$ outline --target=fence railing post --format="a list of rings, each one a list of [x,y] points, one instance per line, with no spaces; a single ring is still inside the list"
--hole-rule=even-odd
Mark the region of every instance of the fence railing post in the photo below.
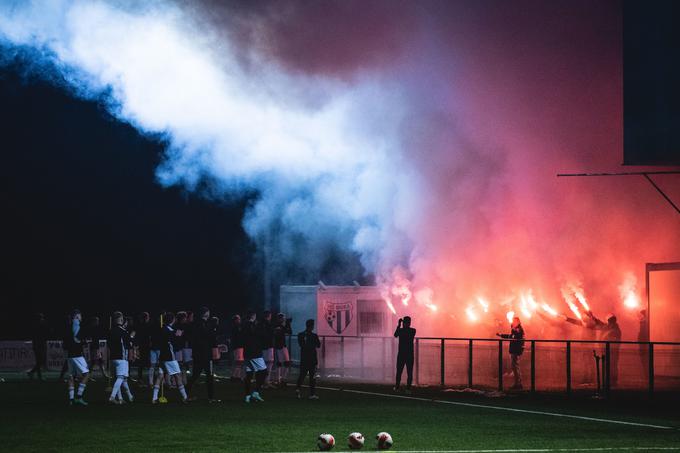
[[[321,351],[321,361],[322,367],[321,367],[324,371],[325,374],[326,370],[326,342],[326,336],[322,336]]]
[[[604,388],[606,397],[609,397],[611,380],[610,382],[611,368],[611,359],[610,361],[611,355],[611,351],[610,342],[607,341],[605,345],[605,377],[604,375],[605,383]]]
[[[651,398],[654,393],[654,344],[649,342],[649,357],[648,363],[649,367],[648,372],[648,378],[649,394]]]
[[[416,338],[416,342],[415,347],[416,345],[415,356],[415,377],[416,385],[419,385],[419,373],[420,369],[419,364],[419,338]]]
[[[572,388],[571,383],[571,342],[567,340],[566,345],[566,388],[567,396],[570,396]]]
[[[535,357],[536,351],[535,344],[535,340],[531,340],[531,355],[530,368],[531,388],[531,392],[534,393],[536,388],[535,383]]]
[[[360,337],[360,361],[361,375],[362,379],[365,375],[364,364],[364,337]]]
[[[468,388],[472,388],[473,384],[473,340],[469,338],[468,349]]]
[[[344,336],[340,336],[340,365],[341,369],[342,377],[345,377],[345,368],[344,341]]]
[[[503,340],[498,340],[498,390],[501,391],[503,390]]]
[[[383,380],[385,380],[387,376],[387,368],[388,370],[386,355],[386,344],[387,338],[383,337],[382,339],[381,346],[381,362],[382,374]]]
[[[440,349],[440,383],[443,388],[445,385],[445,339],[441,338]]]

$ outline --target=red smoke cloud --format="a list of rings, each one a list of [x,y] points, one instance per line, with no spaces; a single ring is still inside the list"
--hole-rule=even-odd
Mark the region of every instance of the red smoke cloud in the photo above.
[[[411,246],[406,264],[414,293],[428,287],[439,310],[420,313],[436,333],[485,335],[495,330],[511,309],[521,316],[521,295],[531,293],[539,304],[546,303],[561,313],[570,313],[560,290],[567,284],[581,285],[595,314],[618,313],[626,339],[636,336],[634,311],[626,311],[618,288],[631,272],[637,280],[636,292],[643,297],[645,262],[680,261],[680,218],[642,177],[598,178],[556,178],[558,172],[619,171],[622,160],[622,72],[620,3],[607,1],[519,2],[264,2],[232,8],[231,32],[247,50],[295,72],[347,80],[366,71],[399,83],[410,102],[408,119],[402,126],[403,164],[418,175],[416,202],[407,207],[409,221],[396,229]],[[524,320],[530,337],[562,335],[538,316]],[[676,200],[680,200],[680,177],[666,176],[655,179]],[[465,314],[474,308],[481,320],[473,325]],[[479,296],[490,303],[488,314],[480,310]],[[389,282],[393,262],[386,262],[383,272]],[[407,310],[419,310],[413,302]]]

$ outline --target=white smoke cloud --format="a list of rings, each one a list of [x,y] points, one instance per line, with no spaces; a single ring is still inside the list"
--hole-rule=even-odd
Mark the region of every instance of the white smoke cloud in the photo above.
[[[244,228],[255,239],[278,227],[277,251],[284,260],[315,266],[323,262],[324,256],[301,256],[293,241],[300,236],[312,245],[336,244],[358,253],[367,271],[374,271],[394,233],[393,213],[397,204],[401,204],[409,182],[392,163],[399,150],[398,141],[385,134],[378,141],[376,130],[396,127],[402,113],[399,97],[382,88],[381,81],[367,77],[350,85],[302,75],[292,76],[260,59],[255,70],[241,67],[223,36],[203,27],[177,6],[167,2],[152,2],[141,8],[128,2],[56,1],[38,2],[4,2],[0,8],[0,37],[13,46],[28,46],[38,50],[47,69],[58,69],[70,88],[83,97],[105,98],[112,114],[146,133],[163,134],[170,140],[166,160],[158,170],[158,178],[163,185],[183,184],[191,188],[207,176],[223,191],[256,190],[260,196],[245,216]],[[310,107],[309,96],[323,100]]]

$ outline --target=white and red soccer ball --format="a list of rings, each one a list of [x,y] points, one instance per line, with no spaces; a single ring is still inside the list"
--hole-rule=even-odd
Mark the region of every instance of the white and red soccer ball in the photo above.
[[[348,447],[351,449],[361,449],[364,445],[364,441],[365,441],[364,437],[361,433],[355,432],[351,433],[350,433],[347,439],[348,443]]]
[[[335,444],[335,439],[331,434],[326,433],[320,434],[317,441],[317,445],[320,451],[328,451],[332,449]]]
[[[377,448],[381,450],[385,450],[391,448],[393,444],[393,440],[390,434],[386,432],[381,432],[376,435],[377,444]]]

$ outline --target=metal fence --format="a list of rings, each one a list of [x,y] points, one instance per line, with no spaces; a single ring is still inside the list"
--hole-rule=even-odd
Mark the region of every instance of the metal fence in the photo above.
[[[575,391],[594,391],[605,397],[613,390],[647,391],[651,395],[657,390],[680,390],[680,343],[654,342],[563,340],[525,340],[524,352],[519,362],[524,388],[529,391],[553,391],[571,393]],[[414,381],[415,385],[430,385],[446,387],[464,387],[502,390],[512,383],[508,348],[510,339],[420,337],[415,339]],[[322,377],[346,379],[360,382],[393,383],[396,363],[397,341],[392,337],[320,336],[322,345],[319,354],[319,370]],[[295,361],[299,355],[299,349],[291,337],[291,350]]]
[[[651,395],[658,391],[680,391],[680,343],[662,342],[615,342],[576,340],[530,340],[525,340],[525,349],[520,361],[520,367],[524,388],[529,391],[576,392],[585,391],[606,396],[613,390],[647,391]],[[414,379],[415,385],[502,390],[512,384],[508,339],[419,337],[415,339]],[[398,342],[394,337],[322,336],[319,354],[319,372],[323,378],[357,382],[394,383]],[[29,341],[0,342],[0,370],[24,371],[32,367],[35,359]],[[58,372],[64,359],[60,341],[48,341],[47,367]],[[288,338],[292,361],[299,361],[299,350],[295,335]],[[225,354],[217,365],[227,372],[231,364],[231,354]]]

